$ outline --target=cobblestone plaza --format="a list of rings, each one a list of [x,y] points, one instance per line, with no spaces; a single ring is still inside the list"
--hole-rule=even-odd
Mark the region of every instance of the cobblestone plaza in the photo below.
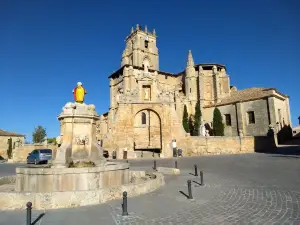
[[[105,204],[78,208],[43,211],[33,210],[33,220],[43,213],[42,217],[36,224],[54,225],[63,224],[79,225],[84,224],[134,224],[138,225],[147,224],[300,224],[300,192],[299,163],[300,157],[296,155],[264,154],[247,154],[243,155],[190,157],[178,159],[178,166],[181,170],[181,175],[166,175],[166,185],[154,192],[141,196],[128,199],[128,208],[129,216],[123,218],[120,199]],[[14,225],[19,224],[25,224],[25,211],[1,211],[0,216],[0,224]],[[132,169],[146,169],[150,170],[153,165],[153,160],[143,160],[135,161],[130,161]],[[195,163],[199,169],[204,172],[204,186],[199,186],[200,178],[193,176]],[[0,176],[12,173],[14,169],[12,165],[0,164]],[[158,159],[157,166],[173,167],[175,162],[171,159]],[[193,199],[189,200],[181,192],[188,194],[187,181],[188,179],[192,180]]]

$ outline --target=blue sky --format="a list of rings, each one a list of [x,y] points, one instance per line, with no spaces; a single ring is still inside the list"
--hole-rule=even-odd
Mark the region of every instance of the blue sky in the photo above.
[[[300,26],[299,1],[286,0],[220,1],[156,1],[103,1],[29,0],[0,1],[0,68],[1,92],[0,129],[23,133],[30,141],[34,126],[41,125],[46,128],[49,138],[59,135],[59,125],[57,117],[66,102],[73,101],[72,90],[78,81],[82,81],[87,91],[86,102],[95,104],[99,114],[109,111],[109,75],[120,67],[121,55],[125,45],[124,38],[129,34],[131,27],[138,23],[145,25],[151,30],[155,27],[158,37],[158,45],[160,57],[160,70],[175,73],[185,69],[188,50],[192,50],[195,63],[215,62],[226,65],[231,78],[231,84],[241,89],[252,87],[276,87],[280,91],[290,96],[292,122],[295,127],[298,123],[297,118],[300,114],[299,104]]]

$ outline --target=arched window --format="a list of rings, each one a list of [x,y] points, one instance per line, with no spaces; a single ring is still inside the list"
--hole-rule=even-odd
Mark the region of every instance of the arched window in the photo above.
[[[146,123],[146,113],[142,112],[141,115],[141,120],[143,125],[147,124]]]

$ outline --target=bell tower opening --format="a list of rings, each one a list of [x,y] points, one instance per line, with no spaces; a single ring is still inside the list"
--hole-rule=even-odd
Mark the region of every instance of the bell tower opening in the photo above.
[[[156,45],[156,39],[157,37],[154,29],[153,32],[149,32],[146,26],[144,30],[142,30],[141,26],[137,24],[136,29],[131,28],[131,33],[126,38],[126,46],[124,51],[122,55],[122,61],[121,66],[129,64],[133,66],[142,67],[147,67],[144,61],[146,57],[148,60],[147,68],[154,70],[159,70],[159,58],[158,49]]]

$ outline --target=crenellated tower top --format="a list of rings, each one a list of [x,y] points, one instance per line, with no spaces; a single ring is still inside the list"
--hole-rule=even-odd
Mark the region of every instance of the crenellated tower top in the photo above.
[[[157,39],[155,28],[151,33],[146,25],[143,30],[143,28],[141,25],[137,24],[135,30],[132,26],[130,34],[126,38],[126,46],[124,52],[123,50],[121,66],[128,65],[143,67],[147,66],[149,68],[155,70],[159,70],[159,63],[158,59],[159,57],[158,53],[158,49],[156,45],[156,37]]]

